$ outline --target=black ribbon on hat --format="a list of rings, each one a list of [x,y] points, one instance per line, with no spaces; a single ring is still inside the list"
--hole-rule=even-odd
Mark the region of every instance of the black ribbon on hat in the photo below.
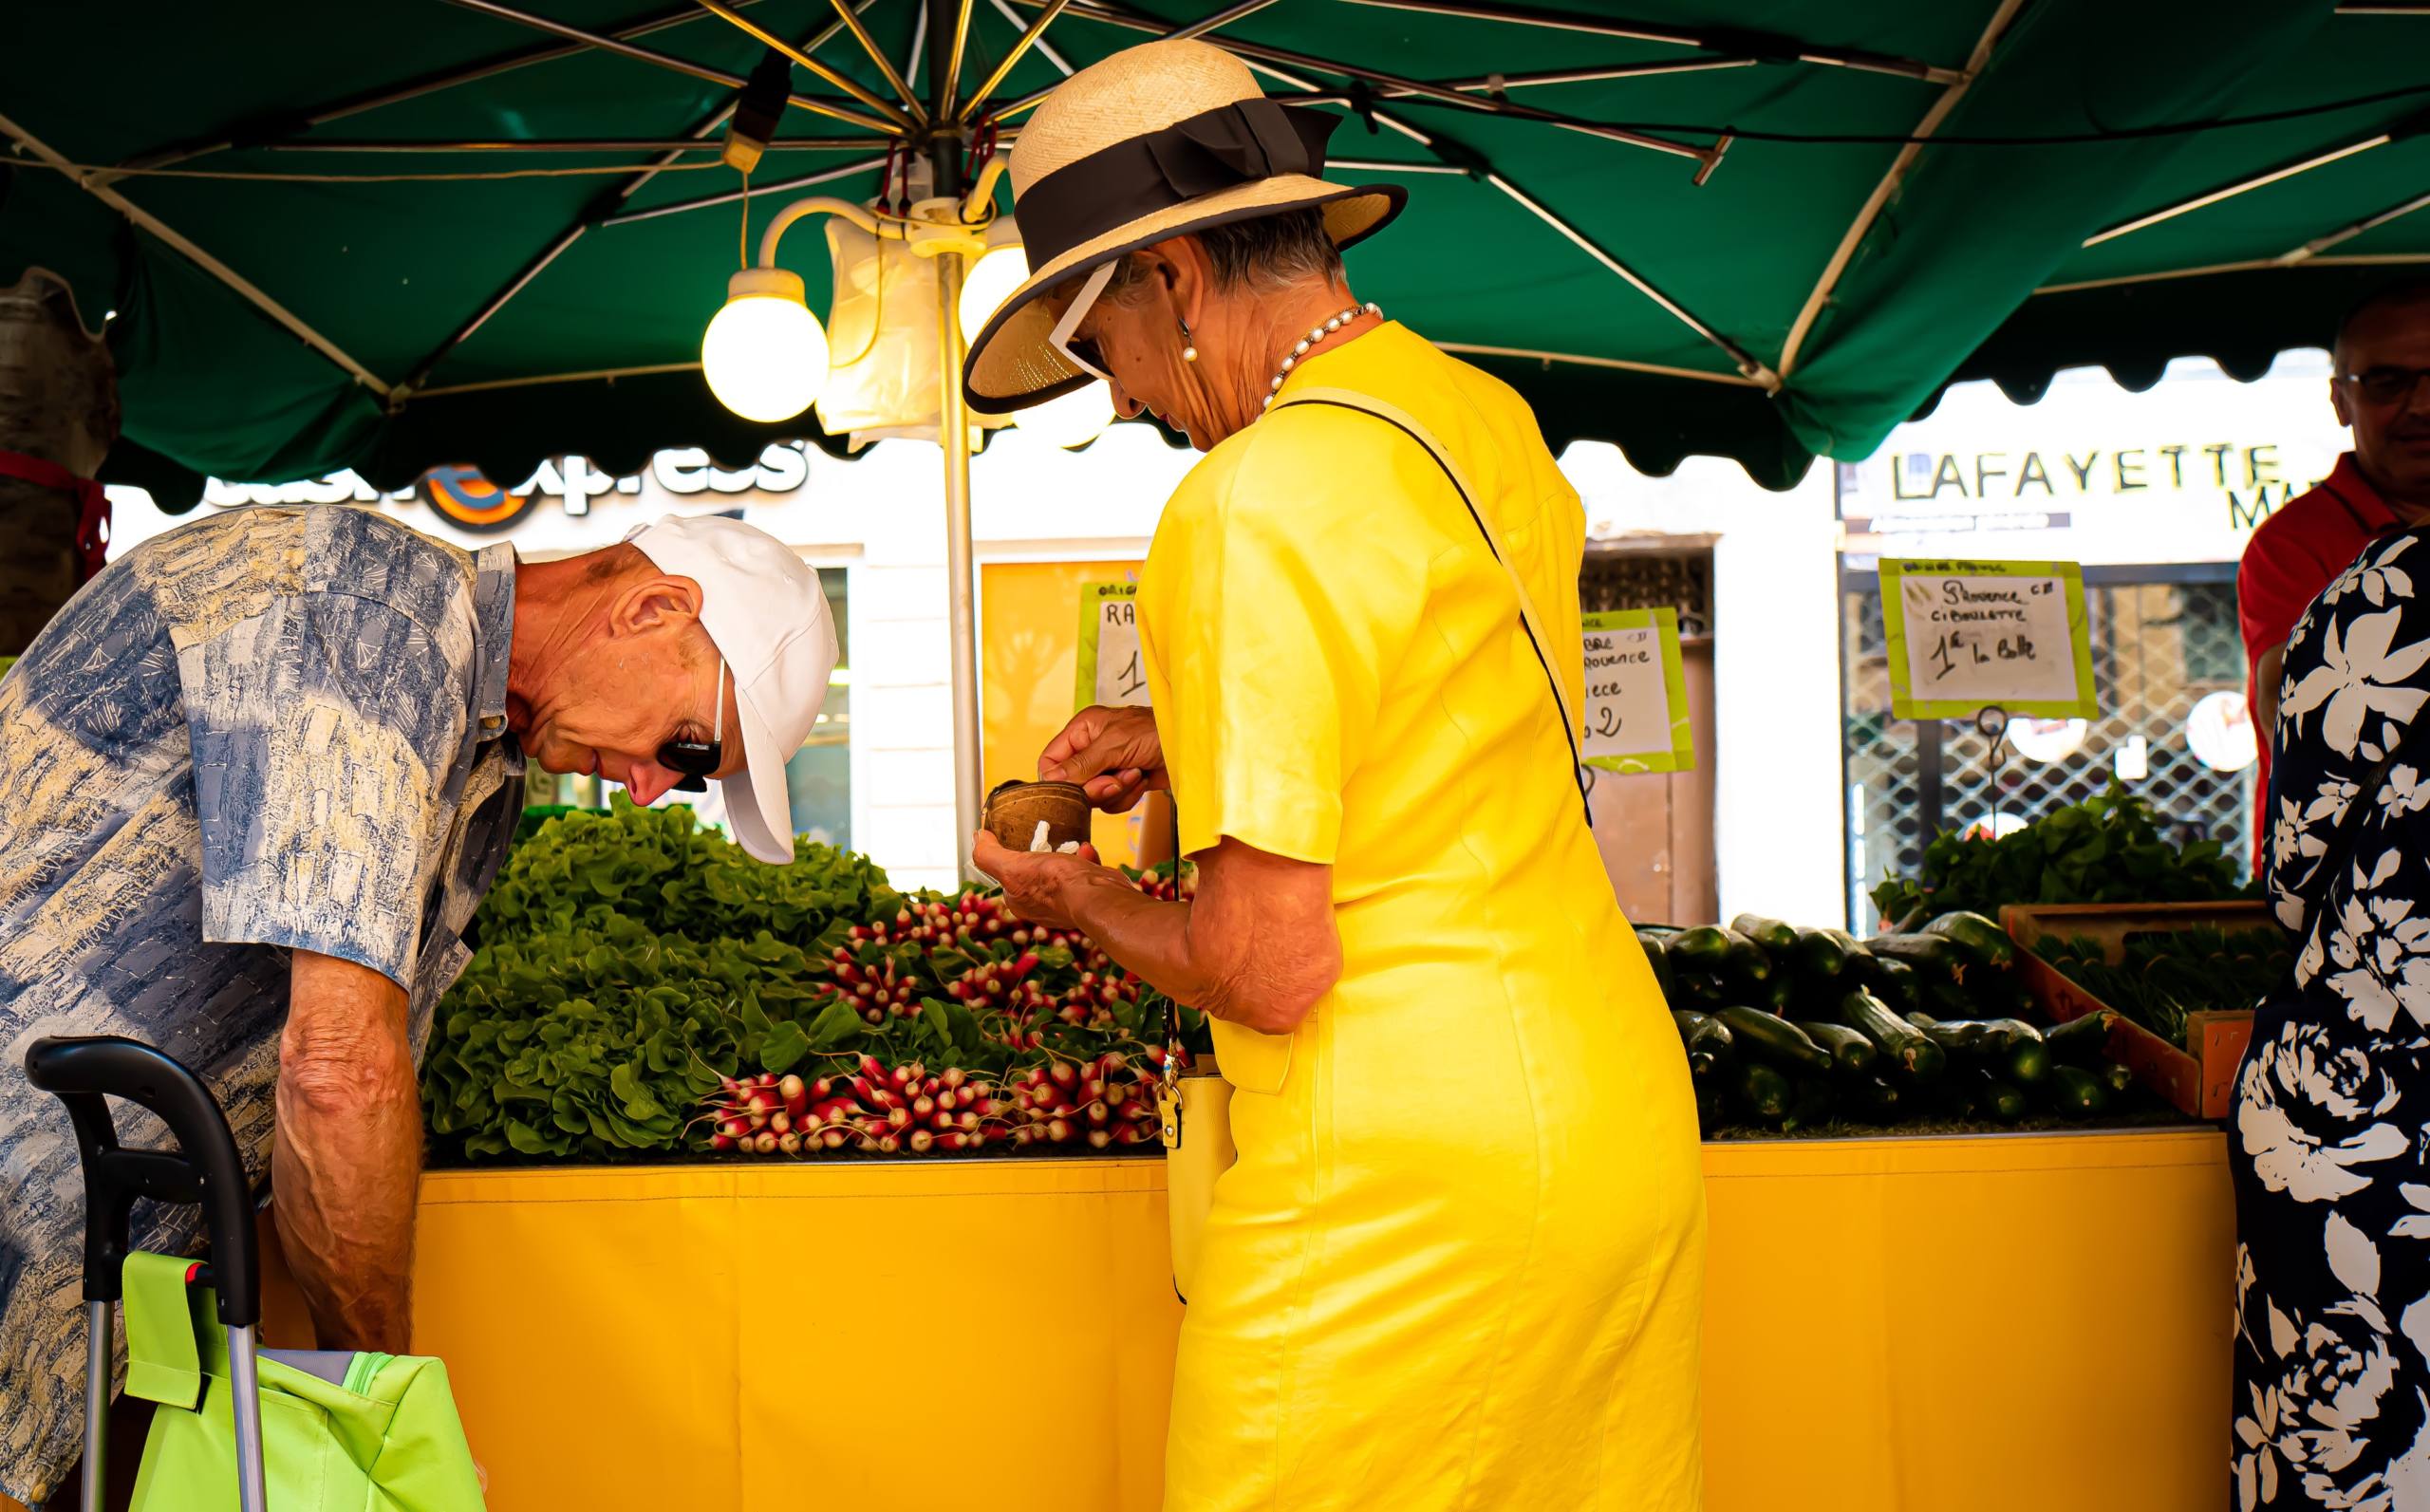
[[[1230,187],[1285,175],[1321,175],[1327,142],[1341,117],[1260,98],[1237,102],[1094,152],[1044,177],[1018,196],[1016,210],[1030,268],[1042,269],[1067,252],[1133,221]]]

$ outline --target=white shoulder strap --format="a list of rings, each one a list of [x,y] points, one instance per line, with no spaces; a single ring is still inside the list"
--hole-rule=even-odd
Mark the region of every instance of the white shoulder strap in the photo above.
[[[1419,421],[1396,406],[1365,394],[1340,388],[1313,387],[1295,390],[1274,408],[1318,404],[1359,410],[1400,429],[1432,457],[1453,486],[1498,563],[1504,567],[1518,602],[1521,618],[1547,678],[1571,750],[1574,770],[1582,768],[1580,746],[1580,727],[1572,713],[1559,677],[1550,664],[1553,644],[1535,610],[1528,589],[1504,546],[1489,512],[1478,502],[1481,497],[1448,449]],[[1582,797],[1587,788],[1581,770],[1576,776]]]

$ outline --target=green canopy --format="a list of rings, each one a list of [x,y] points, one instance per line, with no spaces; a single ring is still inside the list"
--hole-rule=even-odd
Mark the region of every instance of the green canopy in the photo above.
[[[1609,439],[1655,474],[1693,452],[1733,457],[1767,487],[1791,485],[1817,453],[1859,458],[1957,373],[2032,391],[2056,365],[2098,362],[2140,382],[2175,354],[2207,352],[2246,373],[2283,345],[2317,343],[2358,281],[2429,253],[2430,136],[2402,134],[2430,102],[2430,23],[2417,4],[2271,0],[1649,0],[1623,17],[1590,0],[1249,0],[1212,11],[1209,0],[732,0],[643,9],[631,0],[271,0],[202,8],[147,4],[18,7],[0,76],[0,284],[39,264],[72,280],[88,323],[109,320],[126,418],[111,473],[184,504],[199,473],[268,482],[351,467],[383,487],[449,462],[519,479],[539,457],[574,452],[626,472],[659,447],[696,443],[731,461],[812,422],[755,427],[717,407],[693,364],[739,245],[738,180],[714,150],[739,84],[780,40],[827,68],[793,67],[794,103],[753,182],[757,223],[793,194],[877,195],[902,96],[933,102],[931,29],[962,37],[957,99],[988,89],[970,124],[1003,140],[1064,70],[1182,27],[1243,54],[1275,96],[1325,102],[1352,115],[1333,140],[1336,177],[1407,182],[1411,210],[1350,261],[1358,294],[1509,379],[1536,404],[1550,439]],[[2104,230],[2391,131],[2394,140],[2087,247]],[[796,233],[783,250],[825,309],[823,238]],[[2287,254],[2382,215],[2385,220],[2283,266]]]

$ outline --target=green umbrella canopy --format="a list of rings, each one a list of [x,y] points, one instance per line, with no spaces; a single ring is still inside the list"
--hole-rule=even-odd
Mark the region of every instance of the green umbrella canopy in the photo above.
[[[711,149],[664,157],[663,143],[718,135],[772,36],[828,69],[792,68],[794,101],[754,181],[754,223],[798,193],[874,196],[903,103],[889,72],[931,103],[958,35],[957,103],[986,87],[969,121],[1007,138],[1063,71],[1182,27],[1243,54],[1271,93],[1348,112],[1332,143],[1336,177],[1406,182],[1408,214],[1350,257],[1357,293],[1512,381],[1534,401],[1550,439],[1608,439],[1654,474],[1693,452],[1732,456],[1767,487],[1789,486],[1818,453],[1860,457],[1958,371],[2032,388],[2055,364],[2098,362],[2139,374],[2183,351],[2253,357],[2316,340],[2355,280],[2430,249],[2430,214],[2395,217],[2296,267],[2163,279],[2188,267],[2256,262],[2402,205],[2430,180],[2430,140],[2400,140],[2085,249],[2103,229],[2394,126],[2429,105],[2430,22],[2399,6],[2260,0],[1684,0],[1638,5],[1427,0],[861,0],[848,29],[837,0],[725,0],[724,9],[619,0],[383,0],[343,8],[264,0],[238,7],[37,3],[17,8],[0,78],[0,283],[37,264],[69,277],[90,323],[109,309],[126,422],[111,471],[181,503],[198,473],[271,481],[348,467],[390,487],[433,465],[469,462],[502,479],[566,452],[626,472],[658,447],[695,443],[730,461],[814,422],[756,427],[717,407],[693,364],[740,244],[739,181]],[[796,231],[782,251],[825,310],[823,237]]]

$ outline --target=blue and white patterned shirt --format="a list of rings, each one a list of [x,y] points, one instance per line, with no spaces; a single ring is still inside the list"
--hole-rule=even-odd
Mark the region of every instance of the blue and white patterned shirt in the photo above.
[[[511,845],[522,800],[522,758],[504,719],[515,579],[511,547],[471,555],[364,509],[325,507],[231,511],[148,541],[88,583],[0,681],[0,1489],[23,1503],[45,1499],[78,1454],[83,1408],[82,1186],[65,1109],[23,1077],[26,1048],[42,1036],[130,1035],[192,1067],[219,1096],[257,1185],[269,1165],[278,1036],[287,1014],[290,953],[299,948],[360,962],[407,989],[417,1055],[437,999],[470,957],[460,936]],[[196,1241],[196,1214],[145,1204],[136,1208],[136,1247],[176,1253]],[[139,1144],[161,1138],[157,1122],[120,1109],[122,1138]]]

